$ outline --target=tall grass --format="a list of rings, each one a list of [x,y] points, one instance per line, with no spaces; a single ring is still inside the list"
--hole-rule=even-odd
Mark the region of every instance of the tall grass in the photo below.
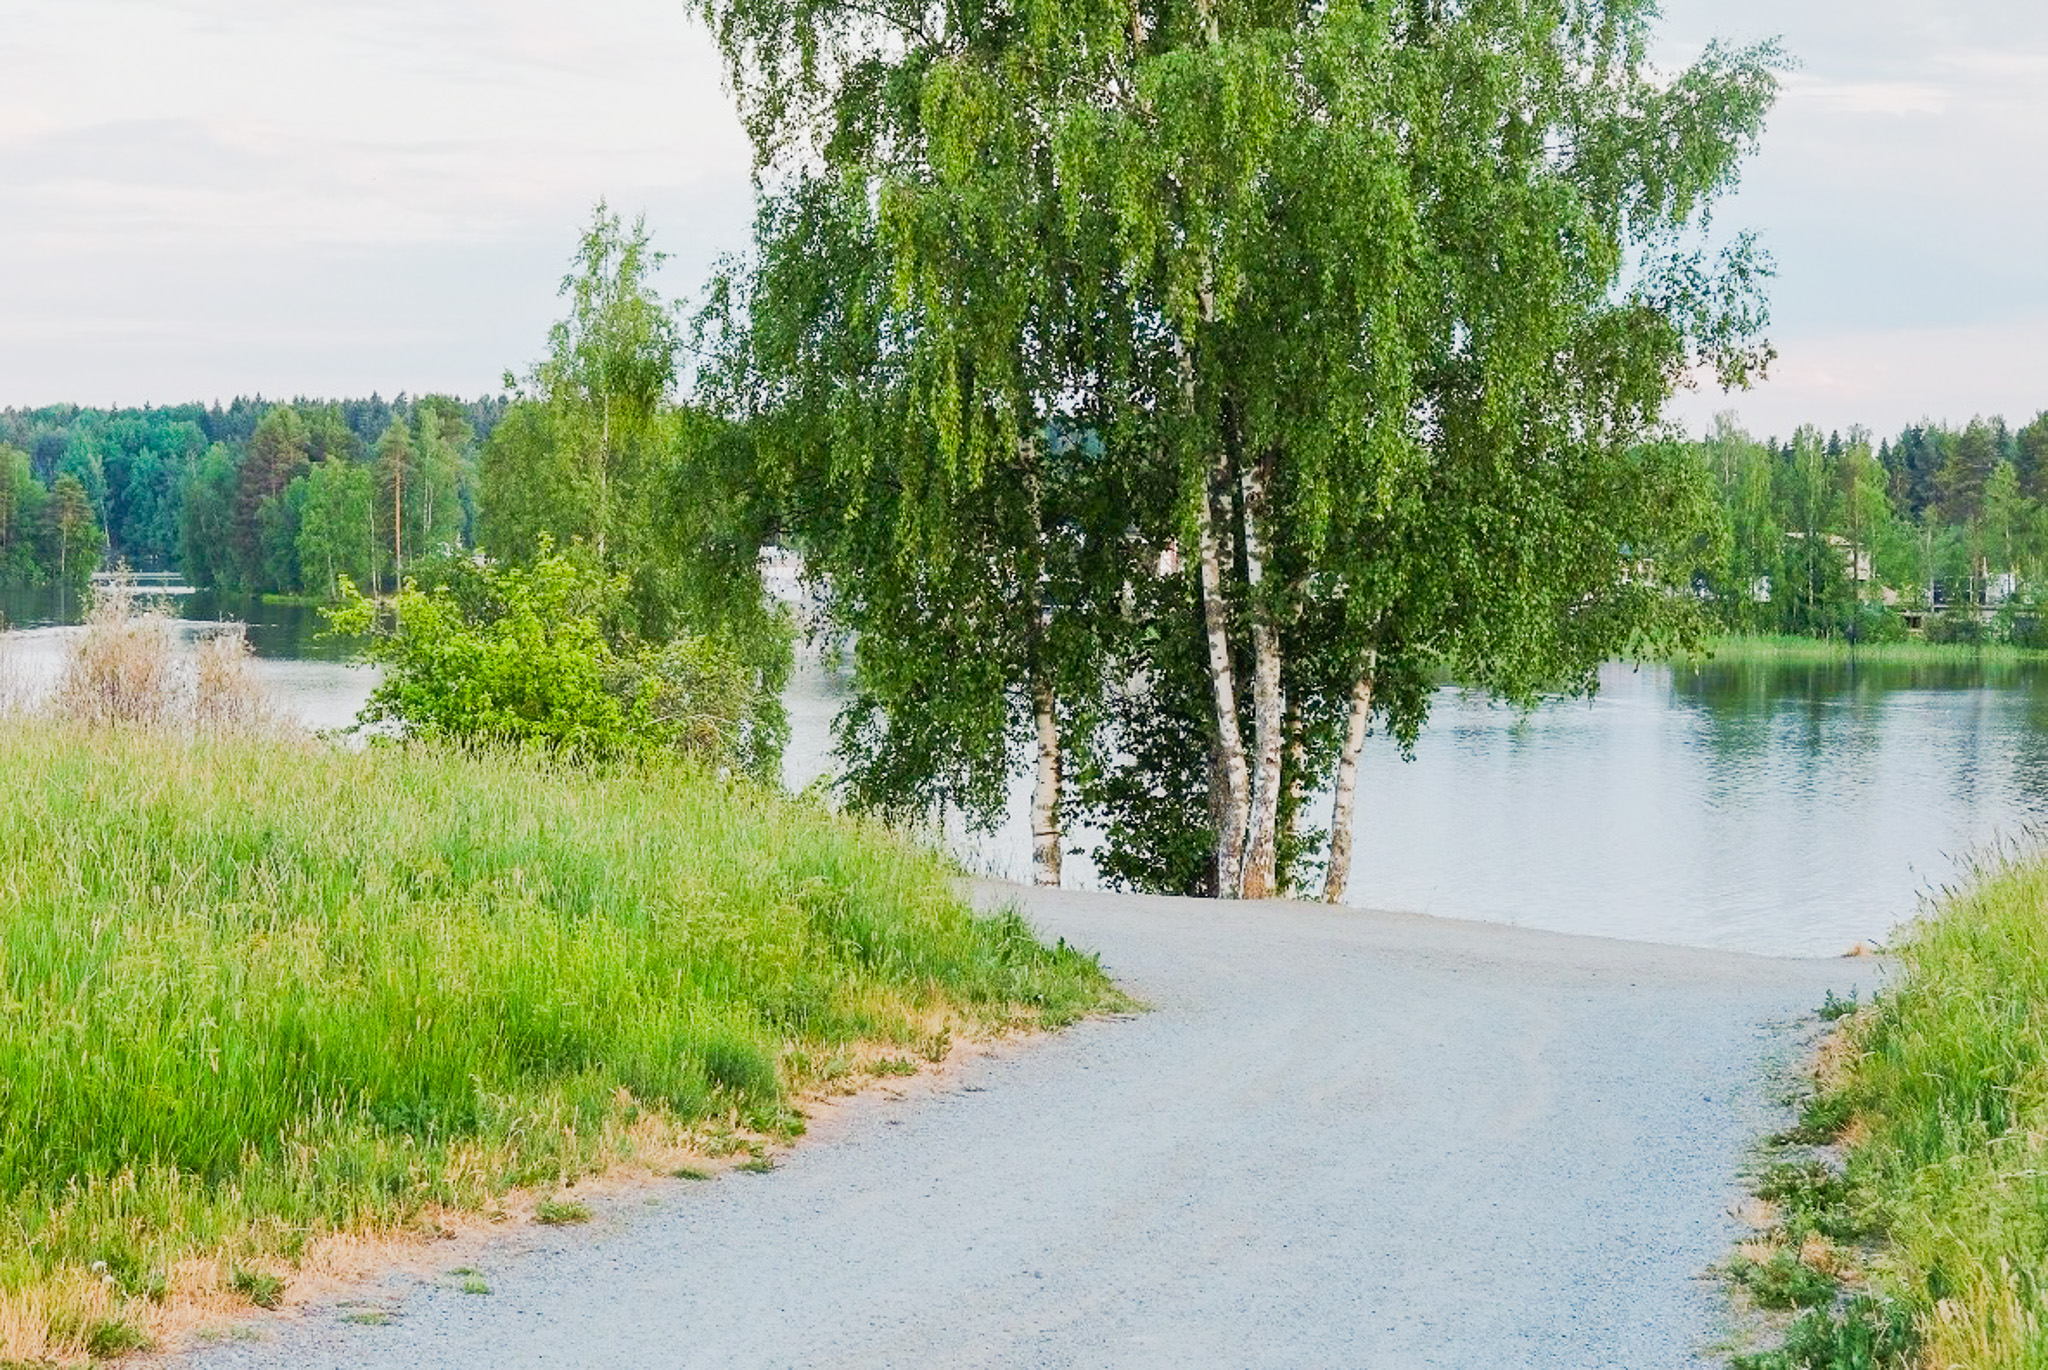
[[[977,917],[961,904],[941,863],[889,833],[758,791],[669,770],[600,776],[525,759],[392,747],[350,753],[302,741],[39,722],[0,725],[0,1218],[0,1359],[117,1346],[186,1280],[223,1284],[252,1262],[290,1263],[322,1232],[400,1227],[435,1205],[475,1208],[511,1186],[556,1183],[605,1164],[645,1116],[683,1125],[789,1128],[791,1095],[868,1042],[936,1054],[948,1032],[1073,1019],[1113,994],[1091,959],[1039,945],[1016,916]]]
[[[1898,948],[1904,981],[1850,1022],[1845,1063],[1807,1113],[1828,1120],[1847,1145],[1847,1194],[1863,1225],[1883,1234],[1874,1277],[1879,1295],[1913,1319],[1916,1364],[1952,1370],[2048,1370],[2048,853],[1996,862],[1920,922]]]
[[[1832,664],[1852,661],[1879,664],[1942,664],[2013,663],[2048,659],[2048,652],[2004,644],[1933,643],[1919,640],[1853,644],[1842,638],[1821,639],[1795,635],[1726,635],[1709,638],[1705,647],[1713,661],[1735,663]]]

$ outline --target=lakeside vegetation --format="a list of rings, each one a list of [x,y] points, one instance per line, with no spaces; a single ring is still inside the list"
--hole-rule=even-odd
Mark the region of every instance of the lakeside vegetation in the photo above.
[[[1944,1370],[2037,1370],[2048,1365],[2048,1330],[2039,1313],[2048,1297],[2048,892],[2048,852],[2036,850],[1991,864],[1909,930],[1896,948],[1900,979],[1868,1006],[1829,1005],[1841,1026],[1823,1053],[1816,1088],[1762,1179],[1760,1193],[1777,1206],[1780,1221],[1769,1237],[1737,1256],[1734,1278],[1765,1306],[1805,1309],[1791,1325],[1784,1349],[1736,1358],[1742,1370],[1831,1370],[1938,1367]]]
[[[351,751],[285,739],[14,721],[0,734],[0,1209],[17,1237],[0,1258],[0,1359],[116,1352],[140,1344],[177,1299],[269,1291],[325,1233],[402,1229],[440,1208],[483,1209],[513,1187],[562,1187],[660,1136],[790,1135],[796,1094],[874,1062],[943,1055],[951,1035],[1066,1022],[1114,999],[1092,959],[1039,945],[1014,915],[977,916],[962,904],[945,863],[882,828],[675,765],[592,771],[523,756],[406,745]]]
[[[2015,430],[2002,417],[1976,418],[1962,426],[1925,422],[1878,441],[1864,428],[1828,434],[1806,425],[1786,440],[1759,441],[1724,418],[1692,454],[1713,481],[1716,515],[1710,546],[1694,575],[1694,588],[1724,631],[1739,635],[1778,634],[1864,643],[1899,641],[1921,632],[1931,641],[2048,647],[2041,607],[2048,592],[2048,412]]]
[[[0,411],[0,585],[82,584],[94,569],[113,566],[181,571],[193,585],[236,592],[332,595],[337,577],[350,576],[367,588],[398,576],[405,561],[425,551],[458,549],[473,543],[479,449],[508,405],[500,396],[467,401],[441,396],[383,398],[275,401],[240,396],[231,403],[98,409],[66,404]]]
[[[1698,655],[1687,654],[1674,659],[1681,662],[1697,662],[1702,658],[1725,663],[1822,664],[1857,662],[1873,664],[2010,663],[2048,659],[2048,648],[1993,642],[1932,642],[1920,639],[1855,642],[1842,637],[1820,638],[1789,634],[1723,634],[1704,639]]]

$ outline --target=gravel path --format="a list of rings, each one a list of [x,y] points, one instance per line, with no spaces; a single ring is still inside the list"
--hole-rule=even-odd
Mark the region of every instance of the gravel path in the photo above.
[[[1090,946],[1154,1011],[1079,1028],[974,1061],[919,1098],[864,1097],[771,1173],[667,1184],[604,1203],[587,1229],[527,1229],[472,1256],[493,1292],[466,1296],[449,1277],[394,1276],[360,1294],[395,1312],[386,1326],[357,1325],[335,1306],[257,1324],[262,1340],[216,1345],[178,1363],[198,1367],[1153,1367],[1670,1367],[1708,1364],[1722,1305],[1704,1269],[1727,1252],[1745,1149],[1777,1120],[1769,1073],[1793,1055],[1824,991],[1870,990],[1879,968],[1868,962],[1774,960],[1305,905],[1219,905],[1150,898],[989,890],[1022,898],[1042,932]]]

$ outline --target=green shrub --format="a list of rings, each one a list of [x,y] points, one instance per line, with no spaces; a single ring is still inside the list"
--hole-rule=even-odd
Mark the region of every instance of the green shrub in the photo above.
[[[1945,612],[1930,617],[1925,632],[1925,638],[1929,643],[1977,646],[1986,643],[1990,636],[1985,625],[1972,610],[1966,607],[1953,607]]]
[[[622,643],[611,629],[628,582],[599,575],[571,557],[546,548],[530,566],[444,561],[429,589],[410,582],[392,601],[388,615],[346,583],[328,618],[336,634],[366,638],[368,658],[385,670],[362,715],[365,723],[391,723],[407,737],[472,745],[508,745],[598,762],[677,755],[713,769],[732,769],[770,780],[779,768],[783,734],[780,703],[734,647],[717,639],[684,636],[663,644]]]

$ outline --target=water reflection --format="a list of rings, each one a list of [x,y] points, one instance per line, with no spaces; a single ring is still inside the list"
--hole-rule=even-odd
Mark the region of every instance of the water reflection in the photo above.
[[[2048,682],[2039,666],[1887,666],[1609,667],[1594,701],[1552,705],[1528,718],[1446,691],[1414,764],[1402,765],[1391,746],[1375,745],[1362,786],[1354,903],[1514,922],[1560,930],[1792,954],[1828,954],[1887,936],[1928,891],[1953,880],[1969,855],[2048,818]]]
[[[1526,715],[1447,688],[1411,764],[1384,738],[1375,738],[1362,765],[1352,903],[1590,934],[1783,954],[1830,955],[1889,937],[1928,891],[1953,880],[1968,855],[2048,819],[2048,672],[2040,664],[1608,667],[1595,699],[1554,704]],[[811,662],[793,682],[790,779],[801,784],[828,767],[829,719],[846,686],[843,675]],[[989,839],[957,839],[974,867],[1020,879],[1028,867],[1028,786],[1019,775],[1003,828]],[[1068,858],[1069,883],[1094,883],[1086,857]]]

